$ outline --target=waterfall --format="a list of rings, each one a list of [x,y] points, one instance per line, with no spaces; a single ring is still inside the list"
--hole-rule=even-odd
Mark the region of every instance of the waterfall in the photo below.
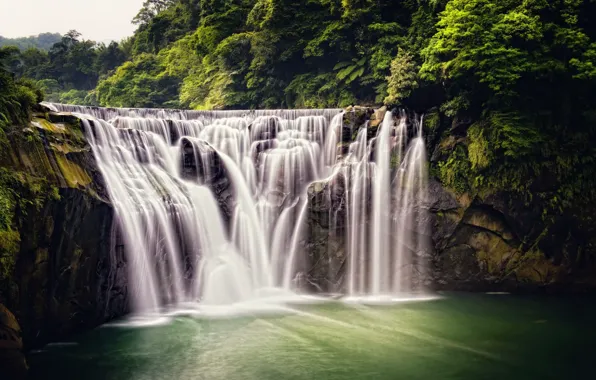
[[[427,160],[421,120],[413,123],[415,131],[410,133],[406,115],[402,114],[396,124],[392,112],[387,112],[375,137],[368,141],[366,127],[359,131],[355,142],[351,144],[345,162],[344,177],[350,180],[345,194],[348,204],[346,218],[346,241],[348,256],[347,293],[354,298],[370,295],[385,296],[407,295],[424,289],[421,283],[427,265],[425,257],[429,251],[426,212]]]
[[[212,305],[228,305],[273,294],[291,294],[296,291],[300,265],[305,261],[309,204],[306,190],[313,182],[342,176],[345,234],[347,258],[344,292],[352,296],[403,293],[412,290],[412,269],[418,262],[417,255],[427,249],[425,239],[418,236],[423,227],[422,205],[426,183],[426,157],[421,125],[410,139],[405,114],[397,124],[389,111],[375,136],[369,136],[368,124],[362,127],[346,153],[339,153],[338,146],[343,140],[343,111],[339,109],[309,110],[201,111],[88,107],[43,103],[54,112],[71,112],[80,117],[115,210],[128,258],[130,289],[135,311],[155,312],[190,302]],[[331,217],[337,221],[339,212]]]

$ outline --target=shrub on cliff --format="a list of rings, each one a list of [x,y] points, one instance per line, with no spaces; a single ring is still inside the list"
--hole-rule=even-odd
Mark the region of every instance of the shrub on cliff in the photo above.
[[[34,105],[43,100],[43,94],[33,81],[28,79],[15,79],[13,75],[7,69],[8,63],[14,57],[16,50],[11,47],[0,48],[0,129],[8,126],[12,124],[22,124],[28,120],[31,109]]]

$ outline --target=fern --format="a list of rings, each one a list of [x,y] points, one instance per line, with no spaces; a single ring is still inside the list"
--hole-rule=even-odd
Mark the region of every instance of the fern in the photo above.
[[[356,66],[352,65],[341,70],[337,73],[337,77],[339,80],[343,80],[349,76],[356,68]]]
[[[358,60],[355,57],[351,62],[347,61],[340,62],[334,66],[334,71],[338,71],[336,75],[337,79],[347,84],[354,82],[358,78],[362,77],[366,70],[366,59],[365,57]]]
[[[363,75],[365,69],[364,67],[360,67],[360,68],[354,71],[349,75],[348,80],[346,80],[346,84],[347,82],[348,84],[352,82]]]
[[[340,62],[334,66],[333,70],[336,71],[344,68],[348,66],[352,65],[352,62],[348,61],[342,61],[344,62]]]

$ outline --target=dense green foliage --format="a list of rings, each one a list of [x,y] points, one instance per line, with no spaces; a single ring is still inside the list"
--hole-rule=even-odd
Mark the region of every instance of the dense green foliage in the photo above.
[[[12,60],[14,55],[18,50],[12,47],[0,48],[0,150],[5,139],[5,130],[9,125],[16,124],[21,124],[29,119],[29,114],[32,106],[43,100],[43,96],[41,92],[30,79],[15,79],[13,74],[9,70],[8,66]]]
[[[13,148],[9,145],[16,135],[23,139],[23,126],[28,123],[33,107],[43,99],[43,95],[32,80],[24,78],[15,79],[14,74],[9,71],[9,67],[18,53],[18,49],[14,47],[1,47],[0,52],[0,295],[7,294],[11,291],[10,280],[15,267],[20,246],[21,237],[17,228],[21,218],[25,216],[28,209],[32,207],[40,209],[47,196],[57,196],[57,190],[51,187],[45,178],[33,178],[24,172],[16,171],[10,165]]]
[[[434,22],[445,1],[431,0],[378,1],[330,0],[146,0],[133,22],[139,27],[132,38],[108,46],[85,40],[75,31],[68,32],[46,52],[38,49],[21,49],[10,70],[19,77],[28,77],[38,81],[48,100],[110,106],[146,106],[211,108],[306,107],[345,106],[353,103],[372,104],[404,98],[406,93],[396,94],[396,84],[416,87],[417,81],[408,70],[418,69],[412,49],[423,46],[434,31]]]
[[[437,31],[420,54],[421,67],[419,77],[423,87],[440,85],[444,100],[438,106],[453,124],[446,124],[443,137],[457,138],[459,142],[445,151],[439,172],[443,182],[458,190],[475,193],[502,191],[513,192],[524,198],[527,204],[539,204],[547,227],[543,235],[556,235],[560,241],[581,245],[574,250],[577,255],[594,249],[596,185],[596,148],[596,111],[594,107],[596,96],[596,73],[594,68],[596,53],[596,30],[590,16],[596,14],[596,3],[592,1],[570,0],[551,2],[535,0],[515,1],[453,0],[448,2],[436,25]]]
[[[542,210],[546,228],[587,248],[596,236],[594,216],[595,193],[596,87],[596,1],[592,0],[375,0],[146,0],[133,22],[139,27],[130,39],[107,46],[80,39],[78,32],[70,32],[46,52],[34,49],[5,51],[4,63],[17,78],[32,77],[50,100],[107,106],[182,107],[201,109],[303,107],[339,107],[351,104],[386,104],[423,112],[432,111],[435,158],[433,173],[456,192],[474,195],[507,192]],[[11,81],[10,97],[0,99],[4,123],[25,117],[27,107],[36,99],[29,81]]]
[[[4,59],[8,70],[18,78],[29,78],[35,81],[38,87],[44,91],[46,100],[68,103],[87,104],[96,104],[93,92],[100,77],[108,75],[129,58],[123,46],[115,42],[106,45],[87,40],[82,40],[80,33],[73,30],[64,35],[46,51],[35,48],[19,49],[15,46],[5,47],[11,51],[10,57]]]
[[[25,50],[30,48],[34,48],[47,51],[56,43],[60,41],[62,37],[59,33],[42,33],[36,36],[16,38],[7,38],[0,35],[0,47],[11,46],[15,46],[22,50]]]
[[[299,1],[277,0],[244,0],[218,1],[178,0],[164,1],[148,0],[135,20],[139,27],[132,39],[133,64],[126,64],[111,77],[101,81],[96,93],[101,105],[122,105],[122,99],[127,99],[132,104],[155,104],[155,100],[146,98],[160,88],[158,96],[168,100],[160,105],[196,108],[236,108],[344,106],[354,103],[379,103],[388,95],[386,78],[400,46],[415,43],[420,37],[413,23],[423,13],[432,19],[441,5],[435,1],[379,1],[303,0]],[[150,67],[150,75],[154,81],[143,78],[149,73],[138,69],[144,59]],[[159,83],[167,80],[166,92]],[[143,91],[138,87],[141,82],[148,86]]]

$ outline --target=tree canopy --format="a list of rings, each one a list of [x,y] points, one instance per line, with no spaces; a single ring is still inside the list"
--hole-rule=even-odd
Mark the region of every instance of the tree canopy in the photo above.
[[[16,38],[8,38],[0,36],[0,47],[11,46],[15,46],[22,50],[31,48],[38,49],[46,51],[50,49],[53,45],[61,40],[62,36],[58,33],[42,33],[36,36]]]

